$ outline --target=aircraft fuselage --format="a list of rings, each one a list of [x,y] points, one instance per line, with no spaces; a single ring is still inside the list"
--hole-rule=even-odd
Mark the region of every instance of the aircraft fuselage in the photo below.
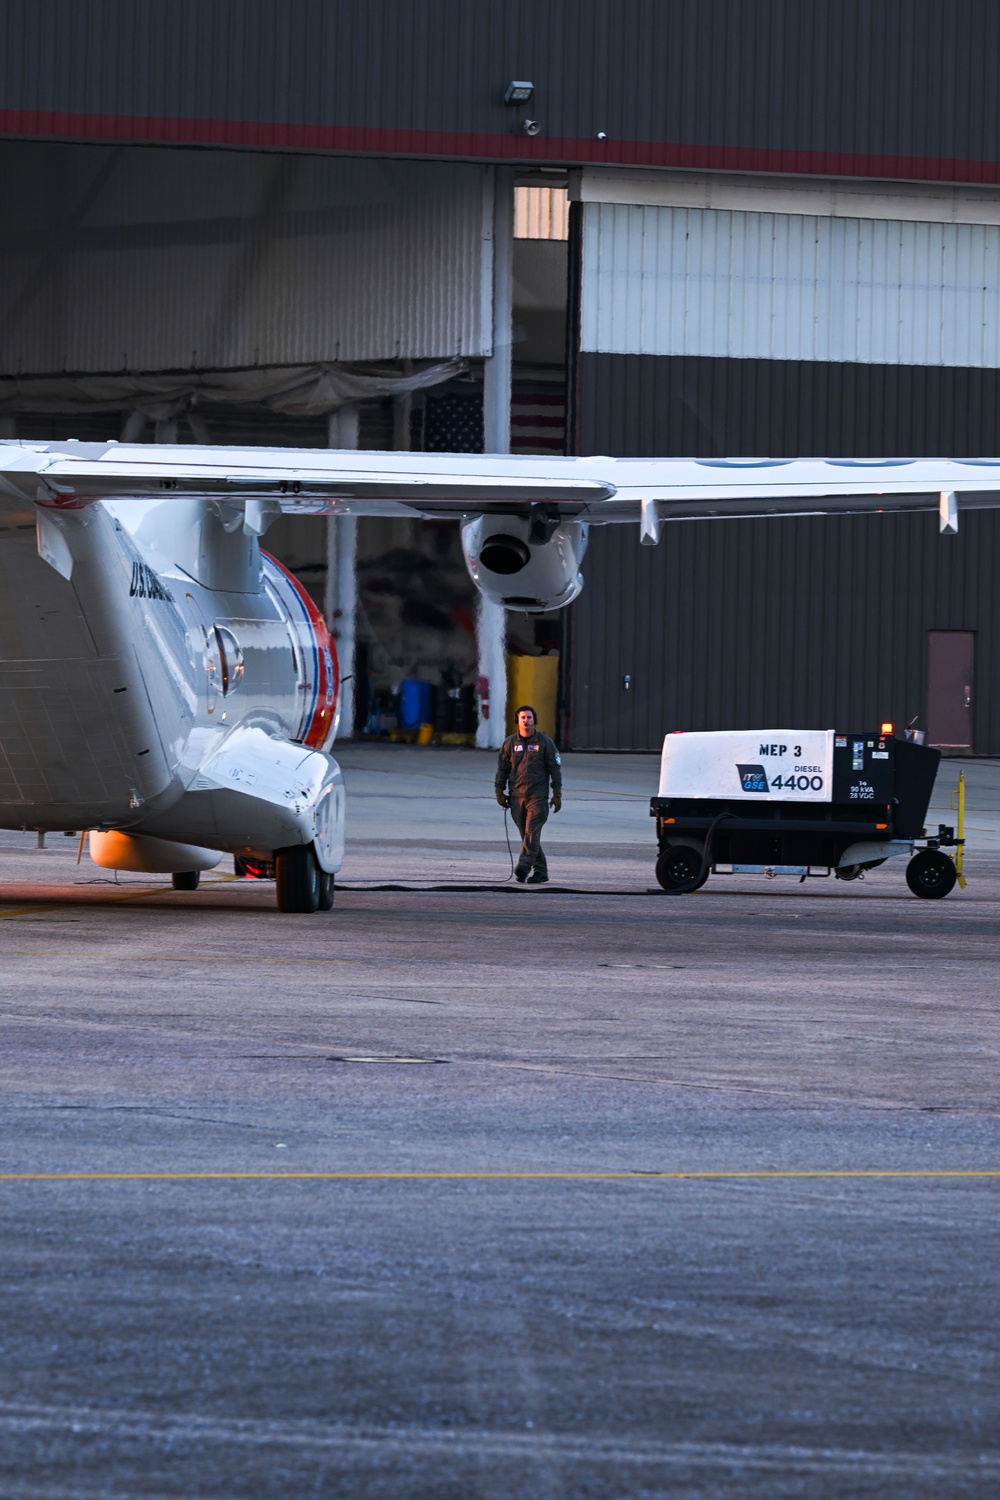
[[[326,750],[333,738],[338,683],[335,657],[324,623],[302,588],[209,501],[180,498],[159,503],[118,501],[44,514],[13,501],[4,502],[0,522],[7,532],[0,547],[0,827],[41,829],[114,828],[265,855],[305,830],[304,805],[323,791],[339,804],[335,821],[342,825],[342,785]]]

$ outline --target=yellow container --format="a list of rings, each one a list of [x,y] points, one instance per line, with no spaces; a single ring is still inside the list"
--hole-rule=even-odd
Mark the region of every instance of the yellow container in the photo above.
[[[559,657],[557,653],[544,656],[511,655],[507,659],[507,701],[506,720],[507,734],[513,733],[516,728],[515,711],[520,704],[530,704],[536,709],[539,729],[551,737],[555,737]]]

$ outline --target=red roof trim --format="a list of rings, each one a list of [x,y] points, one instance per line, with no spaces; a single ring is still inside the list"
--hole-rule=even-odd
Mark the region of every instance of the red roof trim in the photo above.
[[[991,184],[1000,183],[1000,162],[915,156],[632,141],[599,141],[589,138],[527,137],[501,133],[454,132],[229,120],[193,119],[0,109],[0,135],[179,145],[212,145],[248,148],[325,151],[356,154],[439,157],[564,164],[607,164],[611,165]]]

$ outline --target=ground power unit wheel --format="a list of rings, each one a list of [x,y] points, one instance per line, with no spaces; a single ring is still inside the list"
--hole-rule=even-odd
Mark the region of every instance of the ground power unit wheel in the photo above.
[[[690,893],[700,888],[708,878],[708,870],[702,871],[703,852],[688,845],[668,845],[659,854],[655,868],[656,879],[665,892],[677,894]]]
[[[956,883],[957,873],[953,860],[938,850],[924,849],[915,854],[906,867],[905,877],[908,887],[916,896],[927,899],[939,899],[947,896]]]
[[[193,891],[198,889],[200,881],[200,872],[196,871],[174,872],[171,877],[173,889],[183,891]]]
[[[278,909],[284,913],[315,913],[320,907],[321,872],[311,845],[292,847],[276,851],[274,856]]]

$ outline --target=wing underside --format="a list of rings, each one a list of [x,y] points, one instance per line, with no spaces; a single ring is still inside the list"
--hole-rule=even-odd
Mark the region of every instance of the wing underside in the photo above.
[[[0,486],[8,496],[54,509],[75,510],[105,498],[163,499],[170,493],[200,495],[262,517],[268,513],[451,516],[523,512],[538,504],[590,523],[641,522],[645,529],[661,521],[799,514],[932,510],[953,516],[957,509],[1000,507],[1000,459],[833,460],[829,459],[743,460],[561,458],[463,454],[401,453],[151,445],[7,442],[0,444]]]

